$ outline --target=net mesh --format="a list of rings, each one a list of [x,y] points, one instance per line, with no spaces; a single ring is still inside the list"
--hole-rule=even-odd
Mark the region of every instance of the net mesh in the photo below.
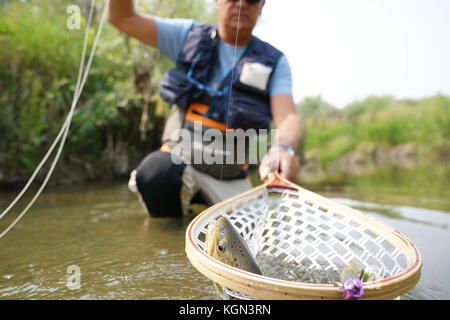
[[[341,270],[350,262],[375,275],[375,281],[393,276],[402,272],[408,267],[407,254],[401,246],[395,246],[380,232],[354,215],[344,214],[339,206],[326,206],[318,200],[311,200],[310,196],[288,189],[271,188],[261,190],[230,204],[213,214],[197,228],[194,234],[198,246],[203,250],[205,249],[205,237],[207,225],[221,215],[225,216],[230,220],[246,242],[252,254],[256,257],[271,257],[286,266],[300,267],[308,270],[310,274],[327,274],[327,279],[315,277],[304,277],[298,282],[323,283],[332,283],[337,281]],[[250,298],[225,288],[224,298],[231,297]],[[263,275],[282,279],[278,276],[271,274],[269,267]],[[286,276],[283,280],[289,280]]]

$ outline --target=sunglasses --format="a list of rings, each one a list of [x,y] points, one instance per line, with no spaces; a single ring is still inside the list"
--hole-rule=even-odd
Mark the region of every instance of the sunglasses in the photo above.
[[[262,0],[244,0],[248,3],[246,4],[255,4],[260,2]],[[237,2],[241,0],[239,0],[227,0],[231,2]]]

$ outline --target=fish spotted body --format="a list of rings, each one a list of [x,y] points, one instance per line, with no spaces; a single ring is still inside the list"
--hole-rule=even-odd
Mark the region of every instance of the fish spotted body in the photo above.
[[[209,224],[207,228],[206,239],[206,253],[216,259],[231,266],[256,274],[262,274],[261,271],[250,252],[245,242],[238,232],[226,217],[220,216],[216,221]]]

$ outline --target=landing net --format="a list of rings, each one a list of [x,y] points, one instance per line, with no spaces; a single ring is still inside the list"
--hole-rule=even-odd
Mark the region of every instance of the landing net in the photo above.
[[[343,267],[352,262],[359,267],[373,274],[372,281],[363,283],[364,293],[363,299],[393,299],[411,290],[419,280],[422,261],[421,255],[413,243],[400,233],[389,226],[360,212],[304,189],[281,178],[275,174],[263,185],[211,207],[193,220],[186,231],[186,254],[195,268],[209,278],[223,287],[222,299],[233,297],[244,299],[338,299],[342,297],[336,282]],[[225,264],[205,254],[205,237],[207,225],[221,215],[227,217],[244,239],[263,272],[263,276],[250,273]]]

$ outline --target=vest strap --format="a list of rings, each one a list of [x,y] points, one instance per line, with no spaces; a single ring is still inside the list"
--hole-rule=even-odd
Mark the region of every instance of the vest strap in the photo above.
[[[209,106],[199,103],[192,103],[188,108],[185,114],[185,120],[192,122],[201,122],[203,127],[218,129],[222,131],[229,130],[234,130],[228,127],[225,123],[213,120],[205,116],[208,110],[209,110]]]

